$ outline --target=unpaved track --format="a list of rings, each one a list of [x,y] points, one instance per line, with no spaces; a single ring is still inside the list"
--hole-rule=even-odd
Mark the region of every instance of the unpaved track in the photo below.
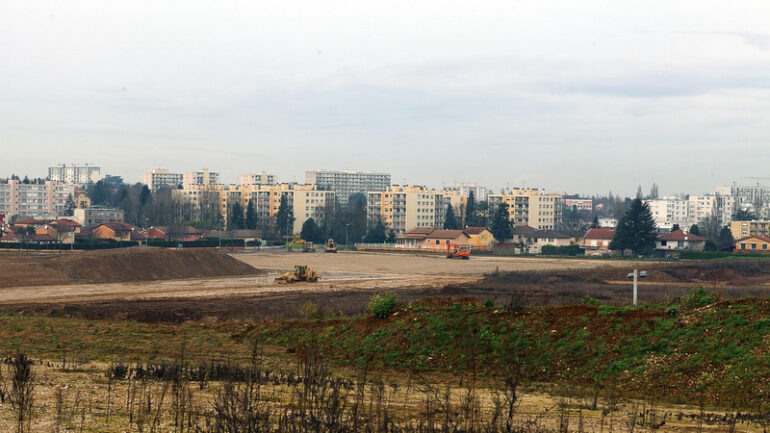
[[[151,299],[233,297],[308,292],[343,292],[349,290],[370,290],[375,291],[421,289],[475,281],[485,274],[498,269],[502,271],[563,269],[567,268],[582,269],[608,265],[623,266],[624,262],[592,260],[495,257],[474,257],[469,260],[449,260],[442,256],[354,252],[341,252],[337,254],[272,252],[268,253],[239,253],[232,256],[269,273],[265,276],[206,278],[100,284],[87,284],[65,285],[59,284],[0,288],[0,304],[45,303],[63,303],[91,301]],[[274,277],[292,269],[295,264],[307,264],[319,273],[322,279],[319,283],[278,284],[273,281]]]

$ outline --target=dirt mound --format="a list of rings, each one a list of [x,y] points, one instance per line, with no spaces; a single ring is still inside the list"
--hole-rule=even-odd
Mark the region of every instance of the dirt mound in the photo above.
[[[0,257],[0,287],[60,284],[110,283],[121,282],[248,275],[258,275],[260,271],[226,254],[214,251],[171,250],[147,247],[134,247],[121,249],[93,251],[72,254],[54,255],[5,255]]]

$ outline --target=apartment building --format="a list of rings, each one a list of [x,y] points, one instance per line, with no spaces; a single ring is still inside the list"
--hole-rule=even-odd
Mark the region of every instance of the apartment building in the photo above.
[[[65,164],[60,164],[60,165],[48,168],[48,180],[59,183],[66,184],[70,184],[85,185],[89,183],[95,183],[101,179],[100,167],[87,164],[80,165],[76,164],[67,165]]]
[[[76,188],[75,184],[63,184],[49,180],[44,183],[33,183],[25,184],[18,180],[9,180],[0,184],[0,213],[7,215],[9,219],[14,216],[18,218],[54,218],[64,213],[68,197],[75,195]]]
[[[716,195],[730,196],[734,197],[737,205],[744,208],[749,207],[753,208],[757,207],[761,208],[765,204],[770,203],[770,187],[758,184],[751,186],[743,186],[733,183],[732,185],[726,186],[716,186]]]
[[[689,216],[689,204],[688,200],[674,197],[645,200],[650,210],[657,227],[663,229],[671,229],[675,223],[682,226],[688,226],[691,224]]]
[[[683,227],[688,227],[693,224],[697,224],[709,217],[716,216],[721,224],[728,224],[731,220],[735,202],[735,198],[731,196],[709,195],[691,195],[686,198],[670,197],[659,199],[645,200],[649,207],[658,228],[663,229],[671,229],[675,223]]]
[[[191,185],[179,190],[172,191],[173,197],[200,206],[216,206],[224,221],[228,221],[230,208],[233,202],[240,202],[244,211],[252,200],[258,219],[265,221],[275,216],[279,210],[281,199],[284,195],[295,219],[292,229],[295,234],[299,233],[306,220],[312,217],[320,222],[327,205],[333,205],[335,200],[335,193],[331,191],[318,191],[314,185],[284,184],[271,185],[262,184],[246,185]]]
[[[733,238],[736,240],[742,239],[751,236],[770,236],[770,221],[764,220],[756,220],[752,221],[731,221],[730,228]]]
[[[717,197],[713,195],[690,195],[688,198],[688,214],[689,222],[696,224],[703,220],[716,214],[717,208]]]
[[[274,185],[276,181],[276,176],[272,174],[269,174],[264,171],[261,172],[246,174],[240,176],[239,185]]]
[[[319,190],[334,191],[338,201],[342,204],[347,204],[350,195],[357,193],[367,194],[369,192],[380,192],[385,191],[391,186],[391,175],[387,173],[380,173],[361,171],[345,170],[339,171],[316,170],[312,171],[306,171],[306,184],[313,185]]]
[[[183,172],[183,177],[182,184],[185,188],[189,186],[198,185],[208,186],[213,185],[219,185],[219,173],[215,172],[212,172],[207,169],[203,169],[200,171]]]
[[[172,189],[179,189],[183,184],[183,173],[173,173],[166,169],[160,168],[153,168],[150,172],[146,172],[143,178],[143,182],[153,193],[165,188]]]
[[[367,218],[371,222],[381,219],[388,228],[400,233],[415,227],[443,227],[447,205],[451,200],[445,191],[433,190],[423,186],[405,186],[393,185],[385,191],[368,191],[367,196]]]
[[[516,188],[507,188],[499,194],[488,194],[488,201],[491,213],[502,203],[508,203],[509,221],[513,222],[515,226],[529,226],[541,230],[555,230],[562,220],[562,209],[563,199],[561,195],[547,193],[543,190],[532,188],[528,189]]]
[[[475,183],[471,183],[455,182],[452,186],[445,188],[445,191],[455,191],[461,196],[468,197],[472,191],[476,201],[487,201],[488,189]]]

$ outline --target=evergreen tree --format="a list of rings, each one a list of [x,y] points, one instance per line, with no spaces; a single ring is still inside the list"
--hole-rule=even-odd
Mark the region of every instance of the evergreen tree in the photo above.
[[[74,200],[72,194],[69,194],[65,203],[64,214],[64,216],[73,216],[76,205]]]
[[[656,235],[656,226],[648,205],[640,198],[632,200],[628,209],[620,220],[614,237],[609,248],[615,250],[631,250],[635,255],[640,254],[645,254],[651,252],[655,245]]]
[[[595,215],[591,224],[591,228],[599,228],[599,222],[598,217],[599,216]]]
[[[700,235],[700,231],[698,225],[696,224],[692,224],[689,230],[689,233],[696,235]]]
[[[671,232],[673,232],[680,229],[680,228],[679,224],[675,224],[677,223],[673,224],[672,229],[671,227]]]
[[[396,242],[396,235],[395,231],[391,229],[392,230],[388,230],[386,241],[387,243],[391,243],[391,244]]]
[[[719,250],[726,249],[732,249],[735,244],[735,239],[733,238],[731,230],[728,226],[724,226],[720,231],[717,242],[717,246]]]
[[[147,185],[142,185],[142,188],[140,194],[139,200],[141,205],[145,205],[147,202],[151,197],[151,192]]]
[[[382,220],[378,219],[377,221],[370,226],[366,235],[366,242],[373,243],[382,243],[386,241],[387,237],[386,228]]]
[[[249,230],[253,230],[257,229],[258,224],[256,211],[254,202],[253,198],[248,201],[246,212],[245,221],[245,228]]]
[[[319,235],[319,227],[315,222],[313,218],[309,218],[303,223],[300,234],[300,238],[306,241],[311,242],[321,243],[324,241],[318,241]]]
[[[473,190],[471,190],[465,204],[465,209],[463,222],[464,226],[462,227],[469,227],[477,225],[477,211],[475,197]]]
[[[283,193],[280,200],[279,208],[276,214],[276,231],[280,237],[292,235],[293,230],[293,224],[295,219],[293,215],[293,210],[289,206],[287,196]]]
[[[504,242],[509,239],[513,238],[512,228],[509,220],[508,203],[500,203],[497,208],[492,222],[492,226],[491,230],[495,238],[500,242]]]
[[[446,212],[445,217],[443,228],[449,230],[454,230],[460,228],[452,206],[451,204],[448,204]]]
[[[244,228],[244,212],[243,207],[239,200],[235,200],[231,205],[228,213],[228,230],[239,230]]]

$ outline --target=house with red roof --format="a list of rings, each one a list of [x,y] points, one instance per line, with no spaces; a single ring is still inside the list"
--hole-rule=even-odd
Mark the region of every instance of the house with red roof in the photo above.
[[[469,246],[470,242],[470,236],[466,234],[463,230],[434,230],[426,236],[423,242],[423,248],[428,248],[445,250],[449,244],[455,244],[461,246]]]
[[[677,254],[681,251],[703,251],[708,238],[690,233],[682,229],[679,229],[674,231],[667,233],[658,236],[655,248],[657,252],[662,253],[667,256]]]
[[[612,254],[609,246],[615,234],[615,229],[599,228],[592,228],[583,236],[581,248],[583,249],[586,256],[600,256]]]
[[[132,232],[136,231],[138,234],[140,230],[138,228],[126,223],[118,221],[108,221],[93,227],[90,232],[91,236],[96,239],[110,239],[118,241],[128,241],[132,240]]]

